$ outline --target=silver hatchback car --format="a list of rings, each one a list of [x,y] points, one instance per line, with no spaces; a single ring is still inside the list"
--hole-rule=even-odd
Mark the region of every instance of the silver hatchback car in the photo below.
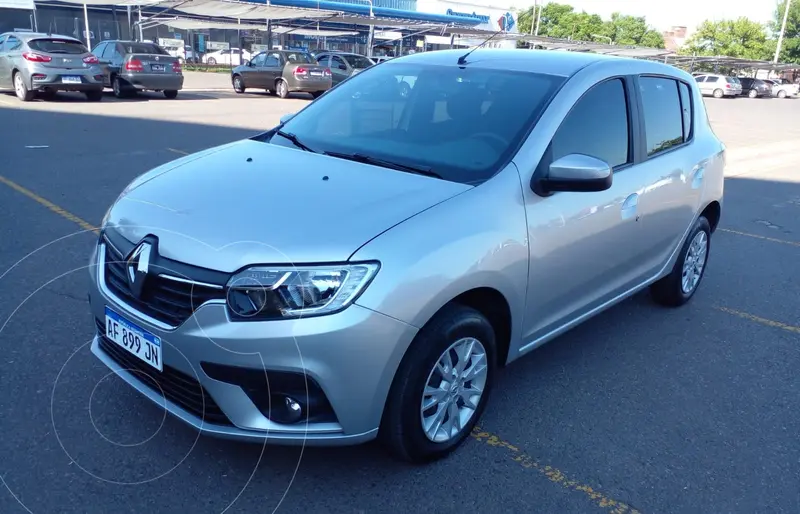
[[[349,79],[264,134],[187,156],[143,174],[127,187],[106,214],[91,265],[90,306],[98,328],[91,352],[140,392],[203,433],[235,439],[290,444],[339,445],[361,443],[379,436],[398,458],[424,462],[444,456],[464,441],[484,410],[498,369],[646,287],[658,303],[678,307],[694,296],[706,269],[711,238],[721,216],[725,148],[711,130],[700,94],[690,74],[659,63],[580,53],[477,49],[465,57],[463,50],[422,53],[383,62]],[[412,90],[400,94],[406,77],[414,77]]]
[[[67,36],[27,32],[12,32],[0,35],[0,89],[13,89],[20,100],[26,102],[32,100],[37,92],[47,95],[52,95],[59,91],[74,91],[83,92],[89,101],[101,101],[103,94],[103,73],[99,66],[98,58],[90,52],[82,42],[74,38]]]

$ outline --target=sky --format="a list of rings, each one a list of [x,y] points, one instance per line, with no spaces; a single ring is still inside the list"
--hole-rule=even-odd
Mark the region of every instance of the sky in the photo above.
[[[743,16],[760,23],[769,22],[772,18],[778,0],[553,0],[572,5],[576,11],[585,11],[592,14],[598,14],[606,20],[615,11],[628,15],[645,16],[649,24],[660,30],[665,30],[674,25],[687,26],[691,31],[705,19],[733,19]],[[533,4],[533,0],[512,0],[515,8],[527,8]]]

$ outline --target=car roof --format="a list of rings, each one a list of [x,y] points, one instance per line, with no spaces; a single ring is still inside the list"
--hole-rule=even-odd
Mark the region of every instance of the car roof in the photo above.
[[[52,34],[37,32],[17,32],[11,31],[1,35],[13,35],[24,41],[29,41],[35,39],[48,38],[52,38],[63,39],[77,42],[81,43],[83,42],[71,36],[64,35],[60,34]]]
[[[489,49],[479,48],[471,52],[466,60],[468,66],[481,68],[540,73],[553,75],[570,76],[588,66],[616,66],[622,63],[630,64],[633,73],[643,73],[662,74],[675,76],[685,73],[672,66],[653,61],[583,52],[552,50],[504,49]],[[419,63],[437,65],[450,65],[457,66],[459,58],[467,53],[469,49],[460,49],[417,53],[391,59],[392,64],[409,63]]]

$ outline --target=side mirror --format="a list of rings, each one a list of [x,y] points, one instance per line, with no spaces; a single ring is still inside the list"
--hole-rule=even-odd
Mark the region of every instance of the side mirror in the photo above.
[[[286,123],[292,119],[295,115],[295,113],[290,113],[282,116],[279,121],[280,121],[281,126],[282,125]]]
[[[341,70],[347,71],[347,66],[344,64],[339,64],[338,67]]]
[[[534,190],[537,194],[547,194],[558,191],[569,192],[594,192],[607,190],[611,187],[613,179],[613,173],[609,164],[602,160],[582,154],[569,154],[551,163],[546,177],[542,177],[535,181]]]
[[[249,67],[253,67],[255,65],[249,60],[244,60],[244,64]]]

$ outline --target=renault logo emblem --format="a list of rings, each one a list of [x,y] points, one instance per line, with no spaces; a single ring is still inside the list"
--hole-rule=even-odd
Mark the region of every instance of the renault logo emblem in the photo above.
[[[147,242],[143,242],[135,248],[128,258],[126,263],[128,284],[132,294],[137,298],[141,297],[148,274],[151,261],[152,251],[152,245]]]

